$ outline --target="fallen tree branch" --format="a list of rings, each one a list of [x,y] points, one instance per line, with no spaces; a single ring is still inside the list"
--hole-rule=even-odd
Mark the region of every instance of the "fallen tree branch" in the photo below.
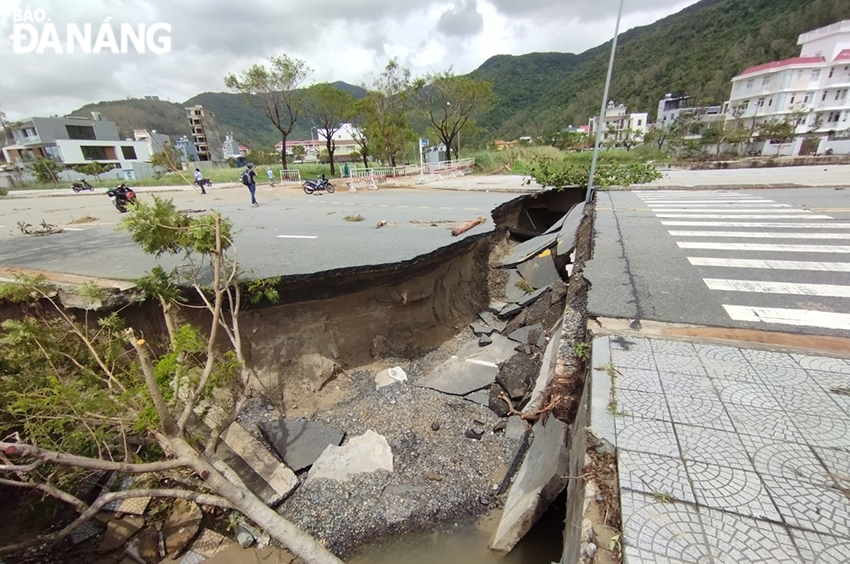
[[[556,404],[555,401],[542,408],[528,413],[525,413],[516,409],[511,400],[504,392],[499,392],[498,398],[506,403],[509,415],[517,415],[522,419],[528,421],[536,421],[544,414],[553,410]]]
[[[457,236],[487,221],[486,215],[466,223],[452,230],[452,235]]]
[[[74,496],[49,484],[45,483],[24,482],[22,481],[0,478],[0,485],[30,489],[35,489],[43,492],[55,498],[74,506],[78,512],[84,512],[88,507],[86,504]]]
[[[191,466],[187,460],[175,459],[149,463],[129,463],[95,459],[87,457],[46,450],[24,443],[16,443],[0,442],[0,450],[8,456],[21,457],[33,457],[41,461],[67,466],[104,471],[117,471],[132,474],[150,473],[189,467]],[[34,463],[26,466],[16,466],[0,465],[0,471],[7,472],[13,472],[30,471],[38,466]]]
[[[151,497],[191,500],[201,505],[210,505],[230,509],[234,508],[228,500],[218,496],[185,490],[169,489],[139,489],[104,493],[74,521],[59,531],[45,535],[41,535],[20,543],[0,547],[0,555],[8,554],[43,544],[51,544],[62,540],[83,524],[91,519],[106,505],[114,501],[132,498]]]

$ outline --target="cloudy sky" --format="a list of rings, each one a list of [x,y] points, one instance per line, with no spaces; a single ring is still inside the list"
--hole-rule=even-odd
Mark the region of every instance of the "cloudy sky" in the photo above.
[[[365,82],[393,56],[417,74],[454,68],[457,73],[470,72],[492,55],[547,51],[580,52],[609,40],[613,33],[618,0],[119,0],[0,0],[0,107],[12,120],[31,115],[65,114],[88,102],[154,95],[179,103],[203,91],[224,91],[223,76],[282,52],[305,60],[313,70],[309,82],[343,80],[357,85]],[[86,23],[91,24],[93,46],[105,21],[120,42],[121,23],[148,28],[160,22],[171,25],[171,48],[168,53],[138,52],[130,45],[128,54],[110,52],[107,47],[102,53],[59,53],[47,42],[43,53],[14,51],[28,48],[31,38],[12,40],[17,9],[23,19],[27,8],[38,10],[55,25],[62,50],[67,52],[68,24],[84,33]],[[653,22],[693,4],[696,0],[626,0],[623,30]],[[47,20],[32,24],[44,43]]]

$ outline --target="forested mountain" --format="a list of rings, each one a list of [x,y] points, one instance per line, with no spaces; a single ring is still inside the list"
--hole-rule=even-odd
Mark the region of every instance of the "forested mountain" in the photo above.
[[[850,17],[850,0],[705,0],[645,27],[632,29],[620,36],[610,98],[636,111],[648,111],[653,121],[658,102],[667,92],[691,95],[718,103],[728,99],[731,78],[746,67],[799,54],[798,34]],[[480,122],[482,139],[507,138],[544,133],[569,125],[585,124],[599,109],[610,49],[610,41],[583,53],[533,53],[519,56],[499,55],[487,60],[469,76],[492,82],[498,103]],[[190,133],[183,107],[200,104],[216,115],[222,133],[232,131],[237,140],[251,147],[268,147],[281,140],[277,131],[261,113],[236,94],[207,92],[194,97],[181,104],[147,100],[126,100],[86,105],[72,115],[87,115],[92,109],[117,122],[122,135],[131,136],[133,127],[153,129],[173,136]],[[311,124],[302,118],[291,138],[309,138]],[[340,81],[333,84],[359,98],[365,95],[364,89]]]
[[[796,42],[799,34],[850,17],[850,3],[846,0],[705,0],[645,27],[632,29],[620,36],[610,97],[636,111],[648,111],[653,121],[659,99],[667,92],[693,95],[698,98],[721,102],[728,98],[731,78],[745,68],[769,61],[795,56],[800,52]],[[584,124],[599,110],[610,50],[610,41],[579,55],[550,53],[492,57],[472,73],[473,77],[493,81],[498,105],[480,123],[492,136],[509,138],[545,132],[568,125]]]
[[[200,104],[214,114],[221,134],[233,132],[235,140],[252,148],[270,148],[281,140],[280,134],[263,114],[238,94],[219,92],[207,92],[195,96],[180,104],[160,100],[140,99],[130,99],[89,104],[69,114],[88,117],[92,111],[99,111],[107,119],[116,122],[121,137],[132,137],[134,128],[153,130],[173,137],[191,134],[185,108]],[[301,118],[289,139],[309,138],[311,125],[306,118]],[[367,94],[361,87],[339,81],[331,84],[348,92],[358,99]]]

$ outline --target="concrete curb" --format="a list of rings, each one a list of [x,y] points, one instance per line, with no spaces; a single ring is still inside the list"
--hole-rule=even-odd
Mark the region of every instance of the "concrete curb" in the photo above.
[[[614,416],[609,410],[609,405],[612,400],[614,383],[608,371],[609,366],[611,366],[610,341],[609,336],[595,337],[592,344],[591,363],[592,370],[590,389],[591,393],[590,400],[590,422],[589,429],[594,436],[602,442],[601,448],[608,452],[613,452],[616,446]]]

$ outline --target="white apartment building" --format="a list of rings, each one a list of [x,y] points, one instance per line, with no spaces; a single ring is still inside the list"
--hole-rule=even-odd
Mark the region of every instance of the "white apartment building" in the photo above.
[[[621,104],[617,105],[611,100],[606,108],[604,122],[602,128],[604,141],[610,141],[612,137],[615,143],[621,142],[626,137],[626,130],[635,133],[638,141],[642,140],[647,131],[648,113],[629,113],[625,105]],[[599,126],[599,116],[595,116],[590,118],[588,126],[588,133],[595,136]]]
[[[695,115],[698,121],[708,126],[715,123],[724,121],[725,117],[722,105],[715,105],[699,106],[693,96],[678,96],[668,93],[664,98],[659,101],[655,126],[656,128],[665,129],[671,126],[680,116],[687,115]]]
[[[850,153],[850,19],[799,35],[798,42],[802,49],[799,57],[762,64],[745,70],[733,78],[731,96],[724,108],[727,122],[736,121],[756,127],[758,123],[776,119],[783,119],[795,112],[804,112],[804,117],[798,121],[797,134],[813,133],[821,137],[820,147],[803,147],[803,139],[799,138],[785,153],[795,154],[815,150],[822,152],[827,147],[833,147],[836,153]]]
[[[21,120],[11,127],[14,144],[3,147],[4,156],[7,162],[29,162],[38,157],[48,158],[67,165],[85,164],[92,161],[116,165],[122,169],[132,169],[139,163],[150,161],[150,153],[147,141],[121,140],[114,122],[103,120],[99,113],[93,112],[92,119],[76,117],[34,117]]]

